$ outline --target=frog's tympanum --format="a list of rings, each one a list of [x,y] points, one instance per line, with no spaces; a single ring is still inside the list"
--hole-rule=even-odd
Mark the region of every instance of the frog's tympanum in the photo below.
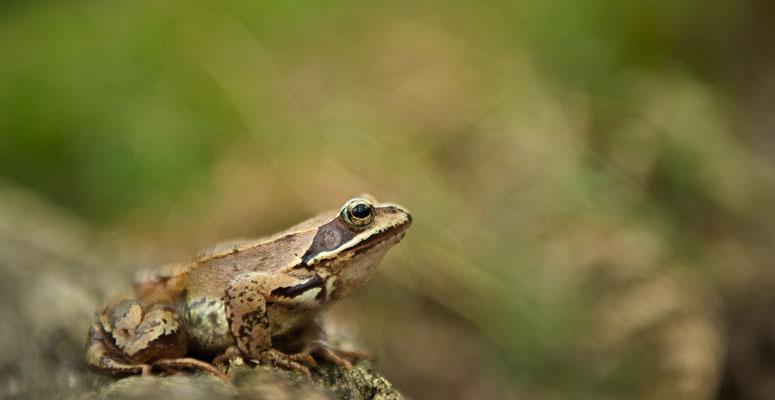
[[[319,323],[319,313],[334,302],[347,296],[371,277],[378,263],[388,250],[402,239],[412,220],[409,213],[395,204],[374,204],[362,197],[347,202],[340,211],[324,213],[268,238],[220,244],[201,252],[189,262],[165,267],[158,272],[141,274],[135,284],[136,298],[115,299],[98,311],[87,341],[86,362],[93,371],[110,375],[149,374],[152,369],[175,372],[183,368],[199,368],[224,377],[213,365],[238,358],[259,364],[268,364],[299,371],[310,377],[308,366],[317,365],[312,355],[351,368],[348,358],[364,357],[364,353],[341,351],[328,346]]]

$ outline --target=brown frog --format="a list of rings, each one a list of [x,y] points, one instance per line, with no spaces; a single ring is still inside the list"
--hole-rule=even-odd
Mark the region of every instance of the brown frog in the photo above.
[[[140,274],[135,284],[136,298],[122,298],[111,301],[97,313],[87,340],[86,362],[93,372],[114,375],[149,374],[152,368],[175,372],[183,368],[199,368],[223,377],[223,373],[203,359],[212,359],[214,363],[240,358],[259,364],[268,364],[299,371],[310,377],[309,368],[303,364],[316,365],[313,354],[351,369],[348,358],[365,357],[363,353],[342,351],[328,347],[318,321],[320,312],[336,301],[347,296],[371,277],[378,263],[389,249],[403,238],[412,220],[408,212],[397,205],[375,204],[364,198],[355,198],[345,203],[341,210],[324,213],[268,238],[219,244],[201,252],[190,262],[164,267],[159,272]]]

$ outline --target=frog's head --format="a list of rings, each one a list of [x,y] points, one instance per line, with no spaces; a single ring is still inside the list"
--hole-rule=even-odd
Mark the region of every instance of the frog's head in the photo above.
[[[344,297],[370,278],[379,262],[388,250],[402,239],[412,222],[412,218],[408,211],[395,204],[379,204],[361,197],[348,200],[332,220],[319,226],[311,245],[302,257],[302,262],[306,267],[318,270],[321,275],[327,275],[327,289],[329,298],[333,300]]]

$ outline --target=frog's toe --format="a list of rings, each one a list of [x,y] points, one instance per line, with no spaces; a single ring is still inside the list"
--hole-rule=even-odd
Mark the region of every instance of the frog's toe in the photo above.
[[[288,355],[289,360],[297,362],[305,362],[311,366],[314,367],[318,364],[317,363],[309,352],[302,352],[300,353],[292,354]]]
[[[211,364],[194,358],[175,358],[173,359],[162,359],[153,362],[152,366],[158,366],[168,371],[171,370],[178,371],[183,368],[187,368],[198,369],[209,372],[223,380],[228,380],[226,375]],[[145,370],[143,370],[143,374],[145,374]]]
[[[348,351],[331,348],[328,344],[322,341],[316,341],[307,346],[307,351],[335,364],[344,366],[348,370],[352,369],[352,363],[346,358],[355,359],[361,358],[366,359],[371,359],[371,356],[367,353],[355,351]]]
[[[309,380],[312,380],[312,376],[309,368],[296,361],[288,361],[286,368],[302,372]]]
[[[221,354],[217,356],[213,359],[212,364],[225,364],[229,363],[233,365],[240,365],[244,364],[244,359],[242,353],[237,346],[230,346]]]
[[[312,376],[309,368],[300,363],[299,361],[305,361],[314,366],[315,362],[309,354],[300,353],[291,355],[282,352],[275,349],[270,349],[270,350],[263,352],[258,359],[253,359],[252,361],[260,365],[269,364],[282,368],[290,370],[294,370],[302,372],[307,378],[311,380]]]

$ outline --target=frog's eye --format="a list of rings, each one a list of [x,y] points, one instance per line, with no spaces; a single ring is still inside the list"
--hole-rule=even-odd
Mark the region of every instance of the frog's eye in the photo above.
[[[362,198],[356,198],[347,202],[343,207],[340,215],[341,219],[349,225],[356,228],[365,226],[371,223],[375,217],[375,211],[373,205],[368,201]]]

